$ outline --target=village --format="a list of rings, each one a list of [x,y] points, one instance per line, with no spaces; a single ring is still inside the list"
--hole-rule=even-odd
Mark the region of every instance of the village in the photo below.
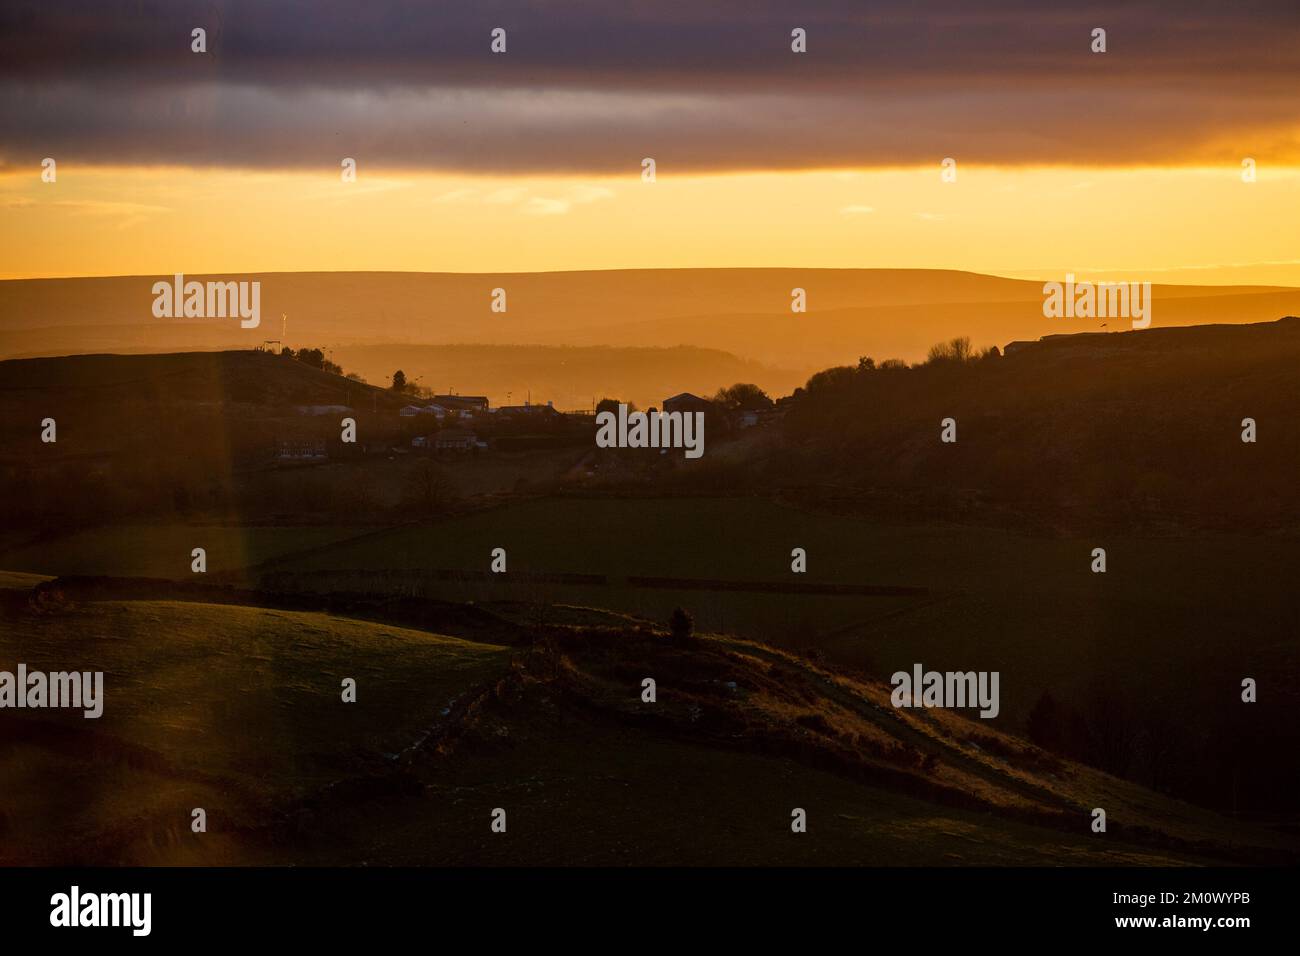
[[[283,422],[272,456],[277,463],[307,463],[363,455],[455,457],[500,452],[517,452],[596,445],[598,415],[604,411],[616,413],[627,405],[615,399],[602,399],[591,409],[558,411],[552,402],[493,406],[486,395],[448,393],[410,399],[395,410],[385,410],[373,402],[370,409],[341,404],[293,406],[297,422]],[[703,416],[713,434],[723,436],[768,424],[777,419],[782,411],[781,403],[749,401],[753,407],[740,407],[685,392],[665,398],[659,408],[649,407],[648,414]],[[338,436],[337,422],[341,419],[358,420],[360,433],[354,443],[344,443]],[[761,393],[752,386],[734,386],[748,395]],[[321,425],[314,427],[300,421],[304,418],[321,420]]]

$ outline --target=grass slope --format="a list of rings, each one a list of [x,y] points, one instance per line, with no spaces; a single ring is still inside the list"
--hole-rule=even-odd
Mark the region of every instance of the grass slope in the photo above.
[[[5,863],[892,864],[1133,864],[1287,860],[1298,851],[1294,837],[1241,825],[1048,754],[979,722],[941,711],[903,712],[890,707],[886,686],[833,672],[775,649],[732,638],[705,636],[682,645],[632,622],[535,628],[532,647],[510,650],[383,624],[252,607],[135,600],[25,605],[10,599],[0,636],[0,659],[44,669],[104,669],[108,703],[99,722],[66,712],[6,713],[0,748]],[[1092,806],[1106,807],[1111,827],[1104,837],[1088,830]],[[809,811],[809,833],[795,836],[788,826],[793,806]],[[194,806],[208,811],[209,833],[193,835],[187,827]],[[648,706],[639,697],[644,676],[658,680],[658,702]],[[339,701],[342,677],[358,679],[358,703]],[[490,812],[507,808],[508,834],[490,833]]]
[[[6,834],[0,856],[6,862],[137,862],[185,857],[191,808],[205,807],[213,839],[203,852],[221,857],[227,833],[263,823],[269,810],[366,770],[419,741],[453,699],[504,670],[507,650],[407,629],[314,614],[246,607],[149,601],[88,603],[43,613],[12,612],[0,633],[0,666],[12,670],[20,660],[32,670],[103,670],[106,701],[102,718],[87,721],[79,711],[5,711],[0,761]],[[341,701],[341,681],[348,676],[358,681],[357,703]]]

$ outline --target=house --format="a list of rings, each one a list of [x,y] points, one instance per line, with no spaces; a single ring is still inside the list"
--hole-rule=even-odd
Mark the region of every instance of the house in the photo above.
[[[553,407],[553,402],[548,401],[545,405],[536,405],[529,403],[522,405],[501,406],[496,410],[497,414],[512,417],[521,417],[526,416],[548,418],[560,415]]]
[[[479,446],[478,439],[474,432],[467,429],[457,428],[449,428],[438,433],[434,438],[434,447],[438,450],[458,450],[462,451],[471,450]]]
[[[670,413],[675,412],[708,412],[714,409],[713,403],[708,400],[687,392],[682,393],[665,399],[662,404],[664,412]]]
[[[432,416],[441,421],[449,414],[449,410],[442,406],[435,404],[428,405],[411,405],[405,406],[399,410],[399,415],[403,417]]]
[[[760,413],[755,410],[742,410],[737,413],[737,424],[741,429],[757,426],[760,421]]]
[[[433,395],[434,403],[448,410],[472,412],[486,411],[489,406],[489,400],[486,396]]]

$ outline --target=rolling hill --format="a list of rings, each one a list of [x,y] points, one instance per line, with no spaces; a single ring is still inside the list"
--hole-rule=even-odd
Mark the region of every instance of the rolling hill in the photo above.
[[[43,712],[6,723],[0,753],[5,863],[698,864],[1180,864],[1217,861],[1284,862],[1300,851],[1293,836],[1238,824],[1078,765],[950,712],[895,710],[886,688],[752,642],[709,634],[681,643],[640,622],[536,626],[511,647],[338,616],[255,606],[152,599],[136,586],[123,601],[58,581],[5,591],[0,647],[6,657],[53,669],[74,658],[106,673],[105,715],[95,722],[67,712]],[[358,681],[357,703],[343,703],[338,687],[346,675]],[[1091,809],[1108,809],[1108,833],[1090,833]],[[641,680],[651,674],[658,680],[658,701],[642,702]],[[509,814],[506,835],[488,829],[496,807]],[[207,811],[207,833],[189,829],[194,806]],[[808,833],[790,832],[794,807],[808,814]],[[501,633],[519,633],[502,617]]]

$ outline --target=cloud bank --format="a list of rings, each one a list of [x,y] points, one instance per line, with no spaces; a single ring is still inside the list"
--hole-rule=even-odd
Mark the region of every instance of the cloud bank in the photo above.
[[[660,173],[931,164],[948,155],[967,163],[1104,165],[1234,163],[1246,155],[1277,164],[1300,160],[1300,6],[1293,2],[1214,4],[992,2],[819,2],[797,5],[771,0],[607,4],[583,1],[454,4],[320,0],[69,0],[60,4],[12,0],[0,10],[0,165],[27,169],[49,155],[64,163],[217,166],[280,169],[335,167],[347,155],[366,168],[638,175],[642,157],[655,156]],[[207,30],[207,54],[189,51],[193,27]],[[1092,28],[1107,29],[1107,53],[1090,52]],[[806,29],[808,53],[791,53],[790,31]],[[507,53],[490,52],[490,31],[507,30]]]

